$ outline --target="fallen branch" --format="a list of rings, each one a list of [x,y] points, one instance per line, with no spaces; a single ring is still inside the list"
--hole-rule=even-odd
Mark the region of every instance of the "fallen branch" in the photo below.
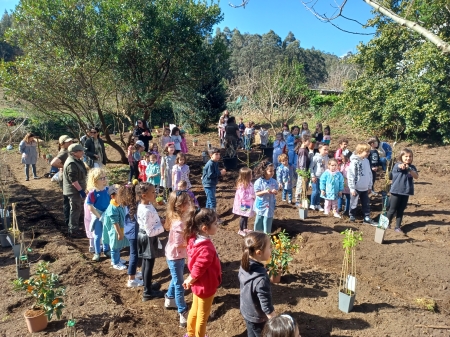
[[[429,325],[431,326],[425,325],[414,325],[415,328],[425,328],[442,329],[450,329],[450,326],[433,326]]]

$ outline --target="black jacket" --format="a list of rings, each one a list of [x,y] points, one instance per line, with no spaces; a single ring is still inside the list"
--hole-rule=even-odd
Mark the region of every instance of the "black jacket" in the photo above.
[[[86,150],[85,153],[87,156],[93,160],[95,160],[95,146],[94,141],[92,138],[88,138],[86,141],[84,146]],[[102,159],[103,157],[102,164],[105,165],[106,165],[107,160],[105,148],[104,143],[102,139],[98,138],[102,151]]]
[[[238,276],[240,283],[240,311],[245,320],[255,323],[261,323],[268,320],[267,315],[273,312],[274,308],[272,302],[270,281],[266,270],[263,264],[253,260],[250,260],[249,272],[247,272],[240,267]]]

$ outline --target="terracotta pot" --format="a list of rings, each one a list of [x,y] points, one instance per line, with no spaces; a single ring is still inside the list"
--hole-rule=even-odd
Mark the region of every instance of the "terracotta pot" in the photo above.
[[[38,332],[43,330],[47,327],[48,323],[48,320],[44,310],[40,309],[28,309],[24,314],[25,319],[29,332],[32,333]]]
[[[275,276],[275,275],[270,276],[270,279],[271,283],[277,284],[275,283],[280,283],[281,279],[281,273]]]

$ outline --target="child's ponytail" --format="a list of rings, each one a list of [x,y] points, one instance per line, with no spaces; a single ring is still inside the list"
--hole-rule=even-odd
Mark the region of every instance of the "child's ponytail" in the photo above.
[[[184,235],[186,242],[191,237],[200,233],[203,226],[206,226],[208,229],[217,219],[217,213],[212,209],[207,208],[198,209],[192,213],[192,217],[186,224]]]
[[[137,211],[136,190],[136,185],[140,182],[136,179],[135,178],[131,184],[127,184],[120,187],[117,193],[118,203],[124,206],[128,207],[128,211],[131,218],[134,219]]]
[[[265,233],[261,232],[251,232],[245,236],[243,244],[243,254],[241,260],[241,266],[244,270],[248,272],[250,267],[250,257],[254,256],[257,250],[264,251],[267,244],[270,244],[270,239]]]

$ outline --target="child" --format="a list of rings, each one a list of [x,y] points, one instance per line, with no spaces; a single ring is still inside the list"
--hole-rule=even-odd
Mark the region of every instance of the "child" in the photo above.
[[[377,226],[377,223],[370,218],[370,203],[368,193],[370,193],[372,188],[372,177],[370,164],[367,158],[371,147],[367,144],[358,144],[353,155],[350,158],[350,165],[347,172],[348,182],[350,193],[350,221],[354,223],[355,219],[356,208],[358,204],[358,198],[360,198],[363,212],[364,214],[364,219],[363,223],[369,224],[373,226]]]
[[[155,186],[156,190],[156,193],[159,193],[159,187],[161,179],[161,176],[160,167],[157,162],[157,158],[155,154],[151,154],[149,157],[149,163],[146,169],[147,182]]]
[[[292,167],[288,163],[288,156],[283,153],[278,156],[278,160],[281,164],[276,171],[276,175],[280,190],[282,188],[282,201],[286,201],[286,194],[288,198],[287,200],[290,205],[292,202],[292,189],[293,171]]]
[[[256,214],[255,213],[252,208],[256,197],[254,190],[253,184],[251,183],[252,177],[252,173],[251,169],[247,167],[240,168],[239,174],[236,185],[237,190],[235,195],[232,212],[235,214],[240,216],[240,228],[238,234],[244,237],[247,233],[252,231],[247,229],[248,223],[248,219]]]
[[[218,130],[220,142],[221,146],[224,142],[225,136],[225,130],[226,124],[222,115],[219,120],[218,126]]]
[[[268,274],[265,266],[271,258],[271,244],[270,237],[260,232],[251,232],[244,238],[242,259],[238,275],[240,284],[240,311],[245,321],[247,329],[247,336],[252,337],[260,337],[266,321],[276,316],[272,300],[271,291],[271,287]]]
[[[321,175],[320,180],[320,184],[321,196],[325,199],[324,208],[324,214],[327,216],[332,208],[334,217],[341,218],[341,217],[338,211],[338,198],[340,198],[344,189],[344,179],[341,173],[340,173],[338,164],[335,159],[329,159],[328,164],[328,169]]]
[[[273,144],[273,149],[274,147],[273,154],[273,163],[276,170],[280,164],[278,160],[279,155],[281,155],[286,145],[285,141],[284,141],[282,133],[277,133],[276,136],[276,138]]]
[[[311,201],[310,209],[315,210],[324,211],[320,204],[320,177],[325,171],[328,165],[328,146],[322,143],[320,143],[318,148],[319,152],[315,154],[310,164],[310,168],[312,188]]]
[[[310,140],[310,135],[304,135],[300,137],[301,141],[297,147],[297,162],[296,168],[305,171],[309,170],[310,162],[309,150]],[[296,187],[296,193],[295,198],[297,207],[301,205],[302,200],[301,199],[301,195],[303,187],[303,183],[308,184],[308,182],[303,180],[301,177],[298,177]]]
[[[107,189],[111,199],[108,207],[102,215],[103,229],[102,239],[103,243],[110,246],[111,254],[111,264],[114,269],[121,270],[128,269],[125,265],[126,261],[121,259],[120,258],[120,250],[125,247],[130,246],[128,241],[124,236],[125,209],[119,205],[117,198],[117,194],[119,187],[118,185],[112,185]]]
[[[220,159],[220,150],[216,148],[212,148],[210,152],[211,159],[207,162],[203,169],[202,179],[202,183],[207,199],[206,204],[206,208],[210,208],[216,210],[216,199],[215,195],[216,193],[216,189],[219,177],[226,174],[226,169],[219,170],[218,162]]]
[[[267,147],[267,146],[269,135],[268,131],[263,127],[261,127],[259,131],[260,141],[261,146],[263,147]]]
[[[192,220],[188,222],[185,231],[185,238],[188,243],[187,247],[188,257],[188,266],[190,274],[186,279],[183,284],[184,289],[191,289],[193,294],[192,306],[188,316],[186,337],[204,337],[206,332],[206,327],[215,293],[222,281],[222,272],[219,257],[210,237],[216,234],[218,229],[217,216],[215,210],[204,208],[194,215]]]
[[[377,136],[376,138],[379,145],[378,148],[377,147],[380,157],[380,163],[382,167],[382,170],[385,171],[387,170],[387,164],[391,161],[392,155],[392,147],[386,142],[380,142]]]
[[[238,126],[240,133],[240,137],[242,138],[244,134],[245,129],[245,125],[243,119],[244,118],[240,118],[240,124],[239,122]]]
[[[300,337],[299,328],[297,324],[291,316],[284,314],[271,318],[266,324],[262,333],[262,337]]]
[[[369,157],[368,157],[372,173],[372,191],[371,196],[375,196],[379,195],[375,192],[375,184],[378,168],[381,164],[380,163],[380,159],[379,154],[377,149],[379,145],[376,137],[373,137],[368,140],[369,147],[370,145],[370,150]]]
[[[163,132],[163,136],[161,138],[161,149],[165,149],[167,144],[171,142],[172,142],[170,135],[170,129],[168,128],[164,128]]]
[[[278,183],[273,177],[275,170],[274,165],[266,160],[262,160],[255,169],[255,176],[257,179],[254,185],[254,189],[256,197],[253,208],[256,213],[256,217],[254,227],[254,231],[262,231],[267,234],[271,234],[271,231],[276,201],[276,196],[278,192]]]
[[[175,149],[175,154],[178,154],[180,151],[181,153],[181,143],[182,139],[180,135],[180,130],[178,127],[174,127],[172,130],[171,137],[171,141],[173,142]]]
[[[187,185],[187,189],[190,189],[192,187],[190,182],[189,177],[190,170],[188,165],[186,165],[186,158],[185,154],[181,153],[177,153],[176,160],[175,164],[172,169],[172,183],[173,189],[174,191],[178,190],[178,183],[181,181],[186,181]]]
[[[282,132],[284,141],[287,142],[287,140],[288,136],[292,133],[290,133],[288,124],[284,123],[283,125]]]
[[[178,182],[177,190],[180,191],[185,191],[190,197],[196,209],[200,209],[198,201],[195,196],[193,192],[189,189],[187,189],[187,182],[183,180],[182,180]]]
[[[250,150],[251,148],[251,141],[254,131],[254,130],[252,127],[252,123],[250,122],[248,122],[244,132],[244,149],[246,150]]]
[[[152,154],[156,155],[156,160],[159,166],[161,162],[161,161],[157,143],[150,143],[149,149],[150,149],[149,153],[150,155]]]
[[[164,155],[161,160],[161,165],[160,169],[161,173],[161,186],[164,192],[164,198],[167,202],[167,196],[169,191],[172,187],[172,170],[176,160],[176,155],[174,154],[175,148],[173,143],[167,143],[164,151]]]
[[[138,165],[139,175],[138,180],[141,181],[145,182],[147,181],[146,170],[149,163],[149,157],[150,155],[147,151],[144,155],[144,157],[139,161]]]
[[[344,178],[344,190],[341,197],[339,198],[338,203],[338,210],[341,211],[342,209],[342,205],[344,201],[344,195],[345,197],[345,209],[343,214],[347,216],[349,215],[350,203],[350,190],[348,184],[348,169],[350,165],[350,158],[352,154],[348,149],[345,149],[342,154],[341,159],[342,163],[340,166],[340,171]]]
[[[108,193],[106,173],[106,170],[99,168],[94,168],[89,171],[87,179],[87,189],[91,191],[88,195],[86,202],[91,213],[90,231],[94,233],[94,244],[95,252],[92,261],[100,261],[101,246],[101,242],[103,229],[103,225],[100,219],[104,211],[108,208],[110,201],[110,197]],[[110,257],[110,250],[109,245],[104,243],[103,246],[103,251],[106,256]]]
[[[334,155],[334,157],[337,161],[339,166],[340,165],[342,164],[342,156],[343,152],[347,149],[348,145],[348,139],[346,138],[342,138],[339,142],[339,147],[336,151]]]
[[[129,241],[130,251],[129,265],[127,273],[128,275],[127,287],[133,288],[136,287],[143,286],[143,281],[136,278],[137,270],[138,254],[137,242],[139,227],[136,216],[137,209],[136,192],[135,193],[136,186],[139,182],[135,178],[131,184],[127,184],[120,187],[117,193],[119,204],[124,207],[125,218],[124,223],[124,236]]]
[[[179,314],[180,327],[186,327],[188,311],[187,310],[187,305],[184,298],[183,279],[183,275],[185,260],[187,256],[186,245],[186,241],[184,235],[186,224],[190,221],[193,208],[191,199],[188,194],[183,191],[178,191],[170,193],[167,209],[167,216],[165,224],[165,228],[169,231],[168,241],[165,248],[165,254],[171,277],[171,281],[169,285],[168,290],[165,296],[165,301],[164,305],[166,309],[177,309]]]
[[[331,137],[330,133],[331,133],[329,125],[328,127],[327,125],[324,129],[323,143],[326,145],[329,145],[331,141]]]
[[[300,131],[300,135],[308,134],[311,135],[311,132],[308,127],[308,123],[307,122],[303,122],[302,125],[302,127]]]
[[[181,140],[182,138],[181,142],[180,147],[181,145],[181,152],[185,154],[189,153],[188,152],[188,148],[186,138],[186,131],[182,130],[180,132]]]
[[[413,157],[413,153],[410,149],[406,148],[401,151],[401,152],[390,174],[390,178],[392,179],[392,183],[390,191],[390,207],[387,214],[390,224],[396,212],[396,223],[395,232],[403,233],[400,227],[405,209],[410,195],[414,195],[414,184],[413,179],[418,179],[419,177],[416,167],[412,165]]]
[[[318,143],[322,142],[323,138],[323,136],[322,123],[317,123],[316,126],[314,137],[315,138],[317,143]]]
[[[165,231],[164,230],[157,212],[152,204],[155,202],[156,196],[156,191],[154,186],[146,182],[141,182],[136,187],[136,193],[140,199],[140,203],[137,209],[137,221],[139,225],[138,242],[138,256],[142,258],[142,272],[144,289],[142,301],[144,302],[154,298],[164,298],[164,293],[160,291],[160,284],[156,282],[152,284],[153,271],[156,255],[156,250],[158,246],[158,240],[157,236]]]
[[[295,152],[295,148],[298,142],[300,141],[299,136],[299,132],[300,130],[298,126],[293,126],[291,129],[291,135],[288,136],[286,143],[286,145],[288,153],[287,152],[289,159],[289,165],[295,165],[297,160]]]
[[[131,160],[132,159],[131,164],[129,161],[130,167],[129,182],[130,184],[133,179],[138,179],[139,175],[139,169],[138,165],[141,159],[141,153],[144,149],[144,144],[142,141],[138,140],[139,141],[136,141],[134,146]]]

